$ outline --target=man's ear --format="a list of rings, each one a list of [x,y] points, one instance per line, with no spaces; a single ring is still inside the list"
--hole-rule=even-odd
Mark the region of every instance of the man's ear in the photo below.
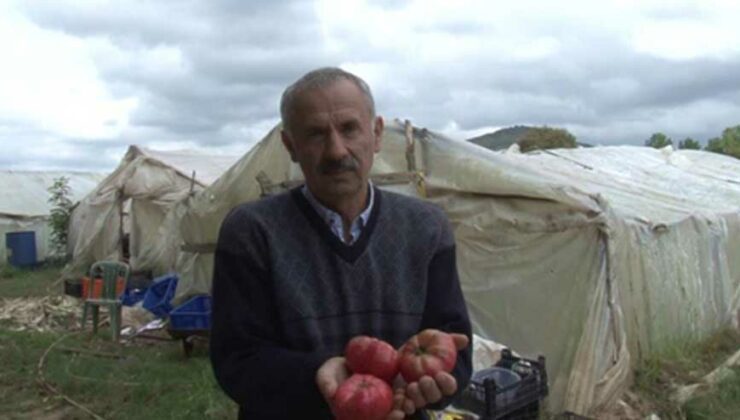
[[[292,162],[296,163],[298,162],[296,157],[292,138],[288,132],[284,129],[281,129],[281,139],[284,146],[288,152],[291,158]]]
[[[374,152],[377,153],[381,150],[382,139],[384,126],[384,122],[382,116],[377,116],[374,120],[373,128],[374,144]]]

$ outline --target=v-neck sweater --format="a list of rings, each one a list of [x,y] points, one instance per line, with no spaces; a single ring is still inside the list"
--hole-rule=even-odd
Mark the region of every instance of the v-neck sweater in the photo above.
[[[359,238],[349,246],[335,236],[298,188],[288,192],[236,207],[226,218],[221,227],[214,261],[211,358],[217,380],[228,395],[240,405],[240,418],[331,418],[330,412],[315,383],[316,370],[328,358],[341,355],[347,342],[354,336],[367,335],[383,339],[397,348],[413,335],[427,327],[471,335],[470,325],[456,270],[454,240],[448,221],[441,209],[427,202],[374,188],[375,198],[369,219]],[[461,390],[467,383],[471,372],[470,348],[460,352],[454,374]]]

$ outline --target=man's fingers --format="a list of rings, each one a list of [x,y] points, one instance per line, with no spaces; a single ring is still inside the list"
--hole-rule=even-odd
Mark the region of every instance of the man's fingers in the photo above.
[[[324,398],[328,400],[332,399],[337,390],[338,386],[335,380],[331,377],[324,375],[320,372],[317,376],[317,385]]]
[[[452,395],[457,391],[457,383],[455,377],[445,372],[439,372],[435,377],[436,384],[443,395],[447,396]]]
[[[420,409],[427,405],[427,403],[422,393],[418,382],[411,382],[407,387],[406,393],[408,398],[412,401],[416,409]]]
[[[387,420],[402,420],[406,417],[406,413],[402,410],[397,409],[393,409],[389,415],[388,414]]]
[[[435,380],[428,376],[423,376],[419,381],[419,386],[422,394],[427,404],[431,403],[435,403],[442,398],[442,393]]]
[[[469,344],[469,339],[467,335],[456,333],[450,333],[451,337],[452,337],[456,347],[458,351],[463,349],[467,347]]]
[[[333,398],[339,386],[339,383],[347,379],[347,373],[344,358],[340,357],[333,357],[335,358],[328,359],[317,371],[315,379],[317,386],[325,399],[330,400]]]
[[[403,404],[406,398],[405,399],[405,394],[403,390],[399,390],[395,392],[393,400],[393,408],[396,409],[403,410]]]
[[[415,405],[411,400],[406,397],[406,391],[405,387],[396,389],[394,395],[394,402],[393,407],[394,411],[398,411],[405,414],[402,418],[406,415],[410,415],[414,413],[415,409]]]
[[[404,401],[403,406],[403,410],[407,415],[411,415],[416,411],[416,407],[414,402],[407,398]]]

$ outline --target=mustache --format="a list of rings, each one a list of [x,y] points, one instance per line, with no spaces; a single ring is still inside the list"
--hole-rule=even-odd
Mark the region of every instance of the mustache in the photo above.
[[[320,173],[325,174],[331,174],[348,171],[353,171],[359,169],[359,163],[353,156],[347,156],[339,160],[329,160],[321,162],[318,169]]]

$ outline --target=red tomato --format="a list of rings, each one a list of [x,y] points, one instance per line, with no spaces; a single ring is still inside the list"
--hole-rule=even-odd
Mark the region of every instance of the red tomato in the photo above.
[[[361,374],[354,374],[340,385],[333,399],[333,411],[337,420],[384,420],[389,414],[393,407],[393,392],[390,386],[382,380],[371,375]]]
[[[399,369],[399,360],[398,353],[394,347],[388,343],[378,339],[366,336],[357,336],[350,340],[345,349],[346,364],[353,373],[370,374],[391,383],[397,374]]]
[[[427,375],[434,377],[439,372],[451,372],[455,365],[457,356],[457,349],[451,336],[444,332],[432,329],[426,329],[409,339],[399,350],[400,358],[400,372],[407,383],[418,381],[422,376]]]

